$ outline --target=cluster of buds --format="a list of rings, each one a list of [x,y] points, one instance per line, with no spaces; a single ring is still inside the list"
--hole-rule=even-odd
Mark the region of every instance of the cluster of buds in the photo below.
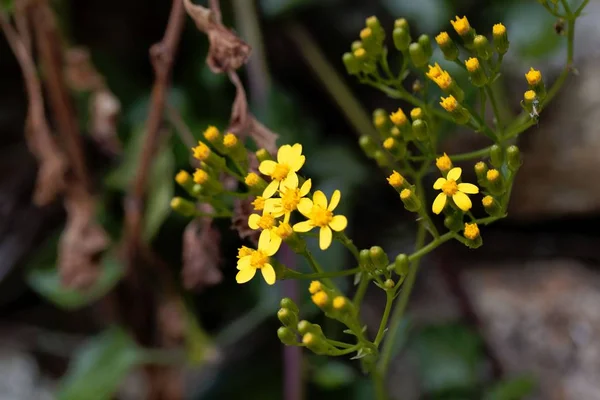
[[[385,33],[378,19],[374,16],[366,18],[365,27],[361,30],[359,35],[360,39],[352,43],[350,52],[345,53],[342,58],[347,71],[351,75],[356,75],[360,73],[365,73],[367,74],[376,72],[376,65],[378,60],[381,56],[383,51],[383,45],[385,37]]]
[[[483,160],[475,164],[474,168],[477,178],[479,186],[485,189],[486,196],[482,199],[482,204],[485,210],[490,216],[497,217],[503,215],[505,212],[499,200],[502,196],[506,194],[514,175],[520,167],[522,163],[520,152],[517,146],[513,145],[506,148],[499,145],[493,145],[490,149],[490,167]]]

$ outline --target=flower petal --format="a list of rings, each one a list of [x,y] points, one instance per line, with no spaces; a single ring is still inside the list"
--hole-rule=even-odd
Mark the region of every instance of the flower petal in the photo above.
[[[305,162],[305,156],[303,155],[297,155],[299,156],[290,159],[288,163],[292,171],[298,171],[301,169]]]
[[[468,183],[459,183],[457,186],[459,191],[469,194],[475,194],[479,193],[479,189],[476,185]]]
[[[269,183],[269,184],[265,189],[262,196],[266,199],[271,198],[276,192],[279,186],[279,182],[274,180]]]
[[[289,223],[290,217],[291,217],[291,213],[284,213],[284,217],[283,222],[285,223]]]
[[[286,177],[281,182],[281,188],[286,190],[295,189],[298,187],[298,177],[296,173],[292,171],[290,171]]]
[[[455,167],[450,170],[447,175],[447,179],[457,181],[460,177],[462,173],[462,169],[459,167]]]
[[[302,233],[307,232],[314,228],[314,225],[309,221],[301,221],[303,222],[296,223],[293,227],[293,231]]]
[[[248,225],[251,229],[255,230],[259,229],[258,222],[260,220],[260,216],[257,214],[251,214],[248,219]]]
[[[333,211],[337,206],[339,203],[341,197],[341,193],[340,190],[335,190],[333,193],[329,203],[328,208],[329,211]]]
[[[321,227],[319,237],[319,245],[321,250],[325,250],[331,245],[332,239],[332,230],[327,226],[325,227]]]
[[[263,174],[269,176],[273,173],[277,165],[276,161],[270,160],[265,160],[260,163],[259,167],[259,171]]]
[[[263,209],[263,213],[269,213],[274,214],[279,211],[282,207],[281,200],[280,198],[271,198],[266,200],[265,201],[264,207]]]
[[[447,197],[444,193],[439,193],[437,197],[435,199],[432,206],[432,211],[436,214],[440,214],[444,208],[446,203]]]
[[[275,229],[271,229],[273,230],[266,231],[269,233],[270,237],[270,241],[268,247],[264,249],[265,253],[269,256],[273,256],[279,249],[283,240],[280,237],[275,234]]]
[[[447,181],[445,178],[438,178],[433,185],[433,188],[437,190],[440,190],[442,187]]]
[[[275,271],[271,264],[266,263],[261,269],[261,272],[263,277],[267,284],[272,285],[274,284],[276,280],[276,276]]]
[[[301,198],[297,207],[298,211],[305,216],[308,217],[312,210],[313,206],[313,201],[308,198]]]
[[[290,145],[284,145],[279,148],[277,155],[277,162],[280,163],[285,163],[289,159],[292,148]]]
[[[259,237],[258,244],[257,249],[258,247],[258,250],[266,251],[266,250],[270,245],[270,238],[271,236],[269,231],[267,230],[263,230],[265,231],[262,231]]]
[[[313,194],[313,200],[314,204],[319,206],[326,210],[327,207],[327,199],[325,195],[322,191],[318,190]]]
[[[455,193],[452,197],[453,200],[456,205],[463,211],[467,211],[471,209],[472,205],[472,203],[468,196],[464,193],[459,191]]]
[[[236,280],[238,284],[242,284],[247,282],[251,280],[254,276],[256,273],[256,269],[254,268],[246,268],[239,271],[236,276]]]
[[[245,256],[241,258],[240,258],[237,263],[237,269],[240,270],[245,269],[250,267],[251,263],[251,256]]]
[[[307,195],[310,191],[312,184],[312,183],[311,179],[307,179],[302,185],[300,189],[300,196],[303,197]]]
[[[329,225],[330,228],[337,232],[339,232],[343,230],[347,227],[347,219],[345,216],[341,215],[335,215]]]
[[[293,158],[297,158],[301,156],[302,152],[302,145],[299,143],[295,143],[292,147],[291,145],[290,157]]]

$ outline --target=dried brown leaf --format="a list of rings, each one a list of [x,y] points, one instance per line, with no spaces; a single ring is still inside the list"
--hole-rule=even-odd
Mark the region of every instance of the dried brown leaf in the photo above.
[[[220,234],[218,230],[212,227],[210,219],[197,219],[190,222],[186,228],[183,237],[183,265],[182,276],[184,287],[188,289],[195,288],[199,290],[211,286],[218,284],[222,279],[222,274],[219,267],[221,261],[219,243],[220,245]]]
[[[257,230],[252,230],[248,225],[248,218],[254,211],[253,205],[251,204],[254,198],[247,199],[237,199],[234,203],[234,214],[232,218],[232,228],[236,230],[242,239],[247,238],[255,245],[257,245],[260,232]]]
[[[105,85],[103,77],[99,74],[91,62],[91,58],[88,50],[82,47],[74,47],[66,51],[65,58],[65,76],[66,82],[71,89],[72,90],[81,92],[86,91],[95,91],[103,88]]]
[[[118,136],[117,128],[118,118],[121,108],[120,102],[113,93],[106,89],[99,89],[93,93],[90,99],[90,133],[95,142],[104,150],[113,154],[117,154],[121,152],[122,146]]]
[[[64,204],[67,212],[67,223],[60,239],[58,253],[58,266],[63,284],[68,287],[78,289],[85,289],[94,283],[99,273],[100,254],[109,246],[109,239],[103,229],[94,220],[95,202],[82,185],[76,182],[70,182],[67,191]]]
[[[209,50],[206,62],[209,67],[214,73],[218,73],[234,71],[245,64],[250,54],[251,49],[249,45],[242,40],[230,30],[223,26],[219,21],[220,17],[216,13],[205,7],[193,4],[190,0],[183,0],[186,11],[194,21],[198,29],[206,33],[209,40]]]

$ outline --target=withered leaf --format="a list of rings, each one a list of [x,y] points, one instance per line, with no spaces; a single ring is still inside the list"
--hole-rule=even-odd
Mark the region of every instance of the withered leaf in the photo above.
[[[242,239],[247,238],[255,245],[257,245],[260,232],[257,230],[252,230],[248,225],[248,218],[254,211],[253,205],[251,204],[254,198],[247,199],[235,199],[232,221],[232,228],[236,230]]]
[[[230,30],[223,26],[215,15],[213,11],[205,7],[193,4],[190,0],[183,0],[186,11],[194,21],[198,29],[206,33],[209,40],[209,50],[206,62],[210,69],[215,73],[227,72],[236,70],[246,63],[251,50],[250,46],[242,40]]]
[[[222,274],[219,267],[221,261],[219,243],[220,245],[220,234],[218,230],[212,227],[211,220],[206,218],[191,221],[186,228],[183,237],[183,265],[182,276],[184,287],[188,289],[196,288],[200,290],[204,288],[218,284],[222,279]]]
[[[121,152],[122,146],[118,136],[117,128],[118,118],[121,108],[120,101],[107,89],[99,89],[93,93],[90,99],[90,133],[95,142],[106,151],[113,154],[117,154]]]
[[[84,91],[93,91],[98,90],[105,86],[103,77],[99,74],[91,62],[91,58],[88,50],[82,47],[74,47],[67,50],[65,56],[65,78],[67,83],[71,90],[83,92]]]

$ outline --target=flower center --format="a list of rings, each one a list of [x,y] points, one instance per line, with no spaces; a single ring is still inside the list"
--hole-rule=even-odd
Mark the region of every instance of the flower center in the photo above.
[[[274,217],[270,214],[265,214],[260,217],[260,218],[257,223],[257,224],[261,229],[266,230],[272,228],[274,225],[275,221]]]
[[[442,188],[442,192],[448,196],[453,196],[458,190],[458,186],[456,182],[456,181],[449,179],[443,184]]]
[[[263,267],[269,260],[269,258],[264,252],[260,250],[255,250],[251,256],[251,258],[250,263],[253,268],[259,269]]]
[[[313,206],[311,213],[311,217],[310,218],[315,226],[324,227],[329,225],[333,218],[333,213],[330,211],[323,208],[319,206]]]
[[[285,164],[282,164],[278,163],[275,168],[272,174],[272,178],[278,181],[280,181],[287,177],[288,174],[290,170],[289,166]]]
[[[263,197],[259,196],[251,203],[253,205],[254,209],[254,210],[259,211],[263,210],[265,205],[265,200]]]
[[[300,190],[296,188],[297,189],[290,189],[292,188],[286,190],[281,193],[281,198],[282,206],[285,212],[291,212],[297,209],[301,197],[300,194]]]

